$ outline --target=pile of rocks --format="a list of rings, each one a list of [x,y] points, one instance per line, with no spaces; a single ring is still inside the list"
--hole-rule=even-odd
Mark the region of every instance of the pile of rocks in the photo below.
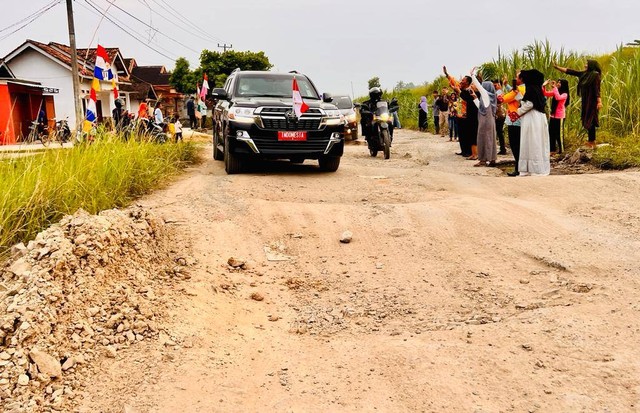
[[[167,279],[181,275],[180,265],[170,259],[167,231],[163,222],[138,207],[126,211],[110,210],[92,216],[82,210],[72,216],[67,216],[25,245],[21,244],[12,247],[12,257],[0,270],[0,405],[5,412],[71,411],[78,398],[77,392],[82,386],[82,371],[100,357],[116,357],[118,351],[140,341],[158,336],[158,320],[162,299],[161,287]]]

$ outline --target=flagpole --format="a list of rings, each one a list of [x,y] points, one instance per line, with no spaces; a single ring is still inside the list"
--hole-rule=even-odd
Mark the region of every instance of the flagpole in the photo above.
[[[77,53],[74,22],[72,0],[66,0],[68,24],[70,46],[71,50],[71,64],[73,85],[74,101],[76,122],[75,123],[77,135],[81,130],[80,126],[83,119],[82,108],[80,97],[80,81],[79,77]]]

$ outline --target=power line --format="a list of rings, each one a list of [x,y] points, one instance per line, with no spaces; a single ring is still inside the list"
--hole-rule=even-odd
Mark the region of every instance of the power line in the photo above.
[[[135,20],[144,25],[150,29],[174,42],[179,45],[184,47],[189,50],[195,53],[199,53],[199,51],[194,49],[179,41],[174,39],[171,37],[165,34],[159,30],[143,21],[129,12],[118,6],[113,1],[112,6],[124,13]],[[106,10],[105,13],[106,15]]]
[[[5,39],[9,37],[17,32],[21,30],[36,20],[54,7],[60,4],[61,0],[56,0],[47,6],[34,13],[30,16],[22,19],[22,20],[4,28],[0,32],[5,31],[17,25],[21,25],[19,27],[12,31],[0,37],[0,41]]]
[[[146,0],[138,0],[145,3],[151,12],[155,14],[184,32],[196,37],[200,39],[208,42],[215,41],[223,41],[223,40],[212,36],[205,33],[206,37],[204,35],[194,31],[188,30],[181,25],[175,25],[175,21],[168,18],[152,8],[148,4]],[[174,10],[171,6],[167,7],[172,10],[176,13],[175,19],[176,18],[185,24],[189,27],[193,25],[193,22],[190,22],[181,15]],[[156,0],[151,0],[155,3],[162,7]]]
[[[176,17],[178,17],[180,20],[189,25],[190,25],[194,24],[191,22],[182,14],[172,6],[164,0],[160,0],[162,3],[166,5],[169,9],[175,13]],[[220,41],[224,42],[225,40],[218,38],[207,33],[203,33],[213,41]],[[154,1],[158,1],[156,0],[151,0]]]
[[[178,58],[175,56],[170,56],[149,45],[133,34],[126,29],[122,27],[122,25],[126,26],[123,22],[121,26],[112,19],[104,13],[100,11],[100,9],[92,4],[89,0],[84,1],[100,15],[102,16],[125,33],[151,50],[164,57],[173,61],[174,61]],[[159,46],[157,47],[164,50],[168,53],[172,53],[171,52]],[[134,32],[136,31],[130,28],[129,29],[140,36],[140,33]],[[77,3],[81,5],[83,3]],[[82,6],[86,9],[84,5]]]
[[[48,3],[28,16],[23,18],[12,24],[4,28],[0,29],[0,33],[5,31],[22,23],[34,17],[38,17],[41,13],[45,12],[50,8],[61,2],[61,0],[55,0],[49,3]]]

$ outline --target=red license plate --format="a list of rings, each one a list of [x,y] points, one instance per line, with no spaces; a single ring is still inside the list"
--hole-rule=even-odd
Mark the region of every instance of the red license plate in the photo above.
[[[307,132],[305,131],[279,131],[278,134],[278,141],[306,141],[307,139]]]

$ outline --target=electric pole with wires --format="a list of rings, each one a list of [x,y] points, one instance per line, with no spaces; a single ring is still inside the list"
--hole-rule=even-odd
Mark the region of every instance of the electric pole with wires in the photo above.
[[[80,83],[78,65],[74,20],[73,13],[72,0],[66,0],[69,35],[69,37],[71,52],[73,89],[74,97],[75,115],[76,119],[75,123],[76,129],[76,134],[80,134],[82,122],[84,118],[82,111],[82,108],[80,96],[81,91],[80,88]]]
[[[226,43],[222,44],[222,45],[218,43],[218,48],[223,48],[223,53],[227,51],[227,49],[232,49],[233,47],[233,45],[232,44],[228,45]]]

